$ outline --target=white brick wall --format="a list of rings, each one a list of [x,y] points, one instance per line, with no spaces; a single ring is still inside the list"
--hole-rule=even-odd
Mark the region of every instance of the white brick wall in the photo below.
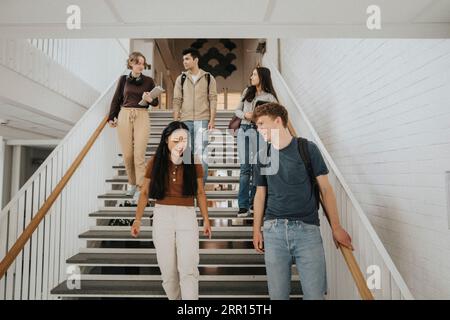
[[[450,170],[450,40],[372,40],[368,39],[332,40],[316,40],[282,39],[281,44],[281,70],[283,75],[355,194],[412,292],[416,298],[437,299],[450,298],[450,233],[446,208],[445,183],[445,171]]]

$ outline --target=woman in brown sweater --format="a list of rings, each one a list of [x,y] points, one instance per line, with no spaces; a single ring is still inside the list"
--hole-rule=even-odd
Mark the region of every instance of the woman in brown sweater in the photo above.
[[[194,155],[188,147],[189,128],[182,122],[174,121],[169,124],[162,133],[161,140],[156,152],[147,165],[145,177],[137,208],[135,220],[131,229],[131,234],[134,238],[139,235],[142,217],[149,198],[156,199],[153,215],[152,237],[163,282],[163,287],[169,299],[184,299],[194,300],[198,299],[199,232],[194,200],[195,197],[203,218],[203,231],[205,236],[211,237],[212,232],[209,220],[206,196],[203,186],[203,171],[200,159],[194,161]]]
[[[142,74],[142,70],[149,67],[143,54],[139,52],[132,52],[127,61],[127,68],[132,71],[128,75],[124,75],[119,78],[118,84],[113,98],[111,104],[108,122],[111,128],[117,127],[118,136],[122,151],[124,163],[128,177],[129,188],[126,195],[133,196],[138,200],[140,187],[142,186],[145,170],[145,157],[150,129],[149,115],[148,111],[149,105],[154,106],[158,105],[158,98],[152,99],[149,93],[155,86],[153,79]],[[141,99],[146,102],[140,104]]]

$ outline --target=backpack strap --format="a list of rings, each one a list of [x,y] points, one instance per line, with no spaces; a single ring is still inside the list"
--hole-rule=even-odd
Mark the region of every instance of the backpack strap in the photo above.
[[[210,73],[206,73],[206,75],[205,75],[207,79],[207,83],[208,95],[209,93],[209,89],[210,85],[211,75]]]
[[[122,75],[120,79],[120,90],[121,96],[120,98],[121,102],[120,100],[120,105],[122,105],[124,98],[124,89],[126,81],[126,79],[127,75]]]
[[[188,76],[184,73],[182,73],[181,78],[181,90],[182,96],[184,99],[184,84],[187,77]]]
[[[206,73],[206,76],[205,74],[207,81],[207,97],[209,103],[209,97],[210,87],[211,75],[210,73]]]
[[[298,149],[301,157],[305,165],[309,178],[312,188],[312,192],[315,196],[316,204],[317,209],[319,209],[320,203],[320,192],[317,180],[314,174],[313,170],[310,156],[308,148],[308,140],[300,137],[297,138],[298,145]]]

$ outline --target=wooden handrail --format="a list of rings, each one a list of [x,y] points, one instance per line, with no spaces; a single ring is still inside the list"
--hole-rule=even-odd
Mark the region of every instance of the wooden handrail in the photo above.
[[[61,180],[36,214],[0,263],[0,279],[3,277],[10,266],[22,250],[49,210],[71,178],[94,143],[104,128],[107,123],[107,116],[106,116],[99,125]],[[366,283],[365,279],[351,250],[339,244],[338,245],[341,252],[363,300],[373,300],[374,298]],[[289,120],[288,127],[290,133],[294,136],[296,136],[296,131]],[[329,222],[328,215],[322,202],[322,207]]]
[[[360,295],[363,300],[374,300],[372,293],[369,289],[367,285],[366,281],[353,254],[352,250],[351,250],[344,246],[338,243],[338,246],[341,252],[351,274],[354,280]],[[288,124],[288,129],[291,135],[297,136],[295,129],[289,119]],[[325,207],[323,203],[322,199],[319,199],[328,222],[330,223],[329,217]]]
[[[18,255],[23,249],[25,245],[31,237],[33,233],[37,228],[70,179],[77,169],[88,152],[104,128],[107,123],[107,115],[105,117],[87,142],[61,180],[56,186],[48,198],[41,207],[25,229],[0,263],[0,279],[3,277],[10,266],[14,261]]]

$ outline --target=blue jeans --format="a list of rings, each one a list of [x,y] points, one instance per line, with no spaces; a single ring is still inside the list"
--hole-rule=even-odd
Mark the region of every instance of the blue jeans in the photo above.
[[[255,167],[252,161],[254,156],[256,155],[258,143],[258,134],[256,130],[252,131],[247,131],[253,127],[249,124],[241,124],[237,137],[238,152],[240,163],[240,176],[239,185],[238,204],[239,208],[249,209],[253,202],[256,191],[256,186],[254,183],[254,171]]]
[[[190,145],[193,150],[195,155],[202,159],[203,175],[203,182],[205,185],[208,175],[208,155],[207,151],[208,141],[208,129],[207,131],[209,120],[196,120],[194,121],[184,121],[189,130],[190,138]]]
[[[271,300],[288,300],[290,295],[291,287],[291,267],[294,260],[298,271],[303,294],[303,300],[323,300],[326,289],[326,270],[325,257],[321,235],[319,226],[305,223],[299,220],[294,221],[290,221],[286,219],[273,219],[264,221],[264,225],[263,229],[264,233],[265,260],[268,282],[269,294]]]

